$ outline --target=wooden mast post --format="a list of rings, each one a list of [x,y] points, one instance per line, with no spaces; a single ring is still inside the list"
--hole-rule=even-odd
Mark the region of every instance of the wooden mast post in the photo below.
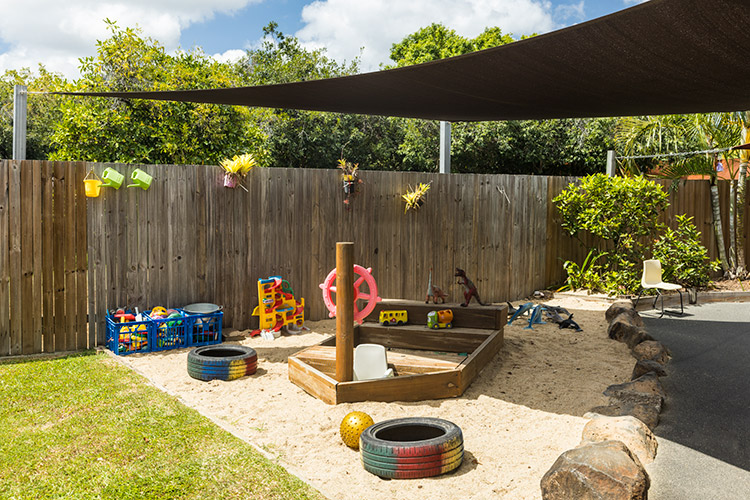
[[[353,381],[354,319],[353,297],[354,293],[353,286],[353,242],[337,242],[336,249],[336,380],[340,382]]]

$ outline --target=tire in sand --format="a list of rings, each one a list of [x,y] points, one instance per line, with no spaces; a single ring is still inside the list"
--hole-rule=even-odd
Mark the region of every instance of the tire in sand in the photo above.
[[[361,458],[365,470],[384,478],[401,479],[431,477],[455,470],[461,465],[463,457],[463,436],[459,427],[446,420],[434,418],[400,418],[377,423],[365,430],[360,437]]]
[[[257,354],[255,350],[249,347],[237,345],[213,345],[200,347],[193,350],[188,354],[187,365],[188,374],[195,379],[206,381],[217,379],[227,381],[237,379],[247,375],[253,375],[257,369]]]

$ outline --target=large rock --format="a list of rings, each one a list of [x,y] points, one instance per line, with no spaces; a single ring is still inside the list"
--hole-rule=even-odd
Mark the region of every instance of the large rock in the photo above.
[[[605,313],[605,318],[608,323],[612,322],[614,318],[623,313],[632,317],[633,323],[637,326],[643,326],[643,321],[634,306],[632,301],[628,299],[622,299],[614,302]]]
[[[640,420],[630,415],[614,417],[602,416],[597,415],[586,424],[582,433],[581,445],[609,440],[622,441],[632,453],[636,455],[641,463],[645,465],[652,462],[656,456],[658,444],[655,437],[648,427]]]
[[[650,372],[630,382],[609,386],[603,393],[611,398],[609,406],[602,406],[591,409],[591,412],[609,416],[615,416],[630,415],[640,420],[651,429],[655,428],[658,423],[661,410],[665,395],[664,391],[656,374]]]
[[[659,418],[661,405],[646,404],[627,402],[612,401],[612,404],[605,406],[598,406],[591,409],[584,416],[588,418],[592,418],[596,416],[609,416],[613,417],[626,416],[631,416],[641,421],[651,430],[655,429],[659,422]]]
[[[608,334],[609,338],[626,343],[630,349],[645,341],[653,341],[654,339],[648,334],[644,328],[636,325],[632,317],[626,313],[622,313],[613,319],[608,328]]]
[[[651,340],[647,341],[643,341],[632,348],[632,355],[638,360],[652,360],[665,366],[671,356],[668,350],[664,345],[657,341]]]
[[[644,467],[621,441],[605,441],[585,445],[565,452],[560,456],[544,476],[541,481],[542,499],[549,500],[646,500],[650,481]]]
[[[634,380],[638,378],[647,373],[653,373],[659,377],[667,375],[666,371],[663,365],[655,361],[642,359],[637,361],[634,367],[633,374],[632,372],[631,380]]]
[[[620,401],[647,404],[651,404],[658,401],[659,407],[663,402],[665,394],[658,377],[652,371],[632,381],[621,384],[610,385],[603,394]]]

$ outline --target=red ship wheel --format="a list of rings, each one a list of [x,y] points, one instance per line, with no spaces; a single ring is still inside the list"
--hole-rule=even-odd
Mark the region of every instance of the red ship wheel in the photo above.
[[[378,295],[377,285],[371,273],[371,268],[366,269],[361,266],[355,264],[353,268],[354,272],[359,277],[355,277],[353,298],[354,319],[357,323],[362,324],[363,319],[369,315],[375,307],[376,303],[382,300]],[[322,291],[324,301],[329,311],[329,317],[336,317],[336,305],[332,298],[332,293],[336,293],[336,269],[334,268],[328,275],[322,284],[319,285]],[[364,307],[360,308],[357,303],[358,299],[367,301]],[[367,284],[368,292],[363,292],[359,290],[363,283]]]

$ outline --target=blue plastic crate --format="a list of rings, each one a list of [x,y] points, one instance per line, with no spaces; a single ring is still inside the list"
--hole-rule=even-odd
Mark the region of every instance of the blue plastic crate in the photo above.
[[[206,314],[189,314],[182,311],[188,319],[188,346],[199,346],[217,344],[222,342],[222,328],[223,312],[220,311]]]
[[[150,319],[146,318],[142,321],[121,322],[108,311],[106,316],[107,334],[107,346],[114,353],[118,355],[125,355],[137,353],[150,352],[153,336],[153,332],[154,324]],[[125,310],[126,313],[133,314],[131,310]]]
[[[153,322],[151,351],[159,351],[188,347],[187,334],[189,327],[189,321],[184,312],[177,310],[183,317],[153,318],[150,317],[151,310],[146,312],[152,324]]]

